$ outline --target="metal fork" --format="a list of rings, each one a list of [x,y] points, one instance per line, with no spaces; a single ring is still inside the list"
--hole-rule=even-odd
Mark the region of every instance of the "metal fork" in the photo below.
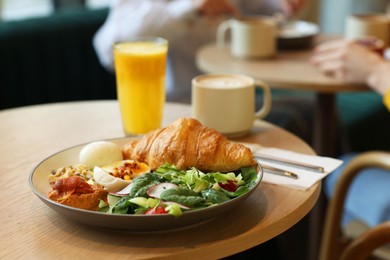
[[[274,167],[266,165],[262,163],[255,157],[256,162],[258,163],[259,167],[263,168],[263,169],[272,174],[276,174],[282,176],[291,178],[296,179],[300,178],[298,176],[298,175],[290,171],[288,171]]]

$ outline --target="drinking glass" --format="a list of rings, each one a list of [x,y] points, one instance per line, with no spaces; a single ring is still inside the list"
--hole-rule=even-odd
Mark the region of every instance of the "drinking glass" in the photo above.
[[[165,102],[165,89],[166,63],[168,47],[168,41],[162,38],[154,37],[146,37],[142,38],[138,38],[114,44],[114,56],[117,91],[117,96],[119,101],[124,131],[126,135],[140,135],[161,127]]]

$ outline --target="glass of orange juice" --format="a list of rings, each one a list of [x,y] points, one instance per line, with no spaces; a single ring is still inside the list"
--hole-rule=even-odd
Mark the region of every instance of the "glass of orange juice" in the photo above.
[[[144,37],[114,44],[114,55],[117,91],[117,96],[119,101],[124,129],[126,135],[140,135],[161,127],[165,100],[165,89],[166,63],[168,47],[168,43],[166,39],[155,37]]]

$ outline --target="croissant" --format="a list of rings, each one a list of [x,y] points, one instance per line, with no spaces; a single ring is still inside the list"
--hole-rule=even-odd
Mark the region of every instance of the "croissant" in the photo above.
[[[140,139],[131,141],[123,146],[122,151],[124,158],[146,163],[153,170],[166,163],[170,163],[183,170],[194,167],[202,171],[208,172],[212,171],[225,172],[233,171],[241,167],[254,165],[256,164],[250,149],[240,144],[231,142],[223,135],[213,128],[204,127],[200,122],[192,118],[181,118],[176,120],[167,127],[158,129],[148,133]]]

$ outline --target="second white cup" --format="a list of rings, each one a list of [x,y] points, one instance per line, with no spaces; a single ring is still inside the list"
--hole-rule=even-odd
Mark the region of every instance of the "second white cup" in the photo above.
[[[226,34],[228,30],[231,30],[231,42],[230,46],[232,55],[239,58],[269,58],[274,56],[276,52],[276,41],[277,27],[275,19],[273,17],[261,16],[244,16],[242,17],[232,18],[221,23],[218,28],[217,33],[217,47],[224,48],[226,44]]]

